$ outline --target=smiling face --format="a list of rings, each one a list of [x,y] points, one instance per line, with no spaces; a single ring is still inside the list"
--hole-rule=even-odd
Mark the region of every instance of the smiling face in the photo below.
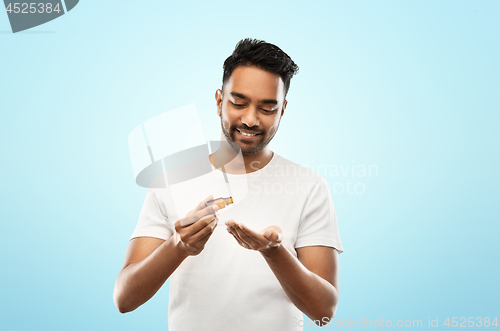
[[[284,83],[280,76],[258,68],[254,66],[240,66],[235,68],[229,79],[224,85],[224,93],[219,90],[215,91],[218,110],[218,114],[221,118],[221,124],[222,130],[228,142],[236,149],[241,149],[242,153],[247,155],[259,153],[266,150],[268,144],[277,132],[281,117],[286,107]]]

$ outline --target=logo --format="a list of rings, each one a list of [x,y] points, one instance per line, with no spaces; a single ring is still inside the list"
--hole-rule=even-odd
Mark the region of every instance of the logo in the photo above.
[[[5,7],[13,33],[29,29],[55,19],[63,15],[73,9],[78,4],[79,0],[48,0],[40,2],[19,2],[4,0]]]
[[[193,209],[192,200],[196,195],[200,200],[209,195],[216,197],[233,197],[233,206],[244,200],[248,192],[248,183],[246,177],[236,176],[227,176],[224,170],[220,172],[217,168],[224,169],[225,164],[232,163],[231,170],[238,174],[246,173],[241,149],[235,149],[226,141],[207,141],[204,134],[202,125],[195,105],[191,104],[165,112],[147,120],[132,130],[128,138],[130,157],[133,173],[138,185],[145,188],[164,189],[170,200],[170,208],[179,215],[185,215]],[[213,160],[217,167],[213,166],[209,158],[210,154],[214,155]],[[197,187],[196,192],[191,191],[193,186]]]

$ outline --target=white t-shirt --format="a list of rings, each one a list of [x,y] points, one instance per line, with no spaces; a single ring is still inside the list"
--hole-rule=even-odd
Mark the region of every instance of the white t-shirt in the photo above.
[[[243,248],[226,230],[225,221],[232,219],[237,223],[241,223],[258,232],[271,225],[279,226],[283,232],[283,245],[297,257],[295,248],[316,245],[334,247],[340,254],[343,250],[340,239],[335,211],[326,180],[311,170],[294,163],[274,153],[273,158],[264,168],[250,174],[238,175],[227,174],[234,203],[219,211],[218,225],[201,254],[186,258],[171,276],[170,283],[168,322],[170,331],[189,331],[260,330],[273,331],[302,330],[303,315],[288,298],[261,253]],[[205,175],[165,188],[148,188],[137,226],[131,238],[145,236],[167,239],[174,233],[174,223],[210,194],[216,198],[229,196],[229,191],[221,171],[212,167],[213,171]]]

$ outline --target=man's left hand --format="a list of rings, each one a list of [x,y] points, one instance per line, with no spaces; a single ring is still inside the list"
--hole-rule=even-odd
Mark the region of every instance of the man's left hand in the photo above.
[[[256,250],[261,252],[265,252],[277,247],[280,246],[283,238],[282,230],[276,226],[269,226],[258,233],[250,229],[241,223],[239,224],[235,223],[234,220],[230,220],[225,223],[227,227],[227,231],[234,236],[234,237],[242,247],[252,250]]]

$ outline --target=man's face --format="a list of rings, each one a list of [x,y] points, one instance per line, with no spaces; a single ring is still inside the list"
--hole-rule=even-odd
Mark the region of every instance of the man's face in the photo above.
[[[241,149],[243,154],[254,154],[263,150],[272,139],[277,131],[281,117],[284,112],[287,103],[284,99],[284,84],[280,76],[255,67],[238,66],[233,72],[230,78],[224,86],[224,93],[217,89],[216,95],[218,114],[221,118],[221,124],[222,130],[228,142],[236,149]]]

